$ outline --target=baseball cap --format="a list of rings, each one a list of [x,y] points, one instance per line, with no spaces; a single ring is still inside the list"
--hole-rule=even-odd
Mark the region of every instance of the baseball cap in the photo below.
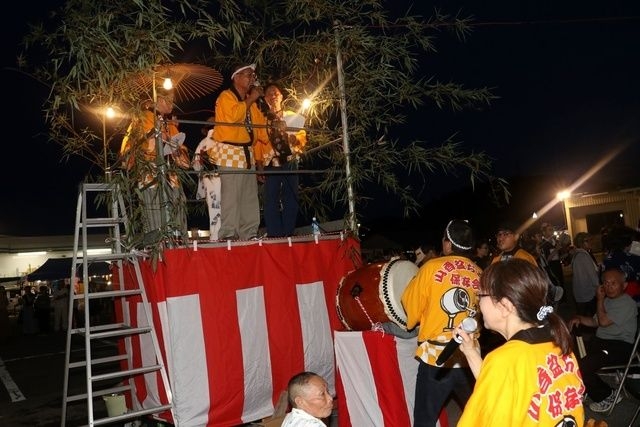
[[[518,228],[514,222],[510,221],[503,221],[498,225],[497,232],[504,231],[515,233]]]

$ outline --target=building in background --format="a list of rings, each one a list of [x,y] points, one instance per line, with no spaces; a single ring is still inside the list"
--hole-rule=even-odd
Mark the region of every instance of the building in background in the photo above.
[[[580,193],[572,194],[564,200],[564,209],[569,235],[574,236],[579,232],[585,232],[599,237],[603,228],[612,225],[623,225],[638,230],[640,226],[640,187],[621,190],[597,193]],[[601,247],[593,247],[594,252],[599,252]],[[595,239],[595,243],[599,245],[600,239]]]

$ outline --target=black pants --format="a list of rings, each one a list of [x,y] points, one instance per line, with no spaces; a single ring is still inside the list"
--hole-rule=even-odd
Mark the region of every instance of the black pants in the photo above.
[[[414,410],[414,427],[435,427],[440,413],[448,397],[453,393],[455,394],[461,407],[464,407],[472,392],[475,380],[471,371],[469,368],[441,368],[429,365],[421,361],[419,364],[416,383]]]
[[[611,393],[611,387],[596,373],[599,369],[605,366],[618,365],[623,365],[628,361],[633,345],[626,342],[615,340],[604,340],[594,336],[586,345],[586,356],[578,361],[587,393],[594,402],[599,402],[608,397]]]
[[[558,286],[564,287],[564,273],[562,265],[559,260],[553,260],[549,262],[549,268],[552,275],[551,278],[555,285]]]

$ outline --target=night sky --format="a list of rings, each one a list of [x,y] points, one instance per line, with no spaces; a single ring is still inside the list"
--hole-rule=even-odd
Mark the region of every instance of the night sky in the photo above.
[[[570,184],[612,149],[621,145],[627,148],[582,187],[580,191],[602,191],[602,187],[640,187],[640,2],[631,0],[614,2],[578,1],[544,2],[531,0],[526,2],[510,1],[477,2],[442,2],[443,9],[455,13],[459,8],[476,18],[474,30],[462,44],[445,32],[437,36],[438,53],[425,57],[423,65],[425,72],[443,82],[454,81],[469,87],[488,86],[499,98],[487,110],[455,113],[431,110],[415,114],[408,126],[407,136],[414,134],[433,143],[456,132],[467,149],[486,151],[495,160],[495,173],[508,179],[544,175],[556,175],[558,186]],[[19,41],[35,15],[44,15],[46,10],[29,2],[15,4],[19,11],[4,23],[9,26],[4,48],[2,77],[10,89],[5,90],[5,134],[2,176],[4,201],[0,213],[0,234],[18,235],[69,234],[73,232],[78,185],[91,166],[77,158],[63,162],[61,148],[47,141],[40,109],[47,89],[13,69]],[[428,182],[429,187],[420,197],[426,202],[467,185],[469,181],[462,175],[456,177],[432,176]],[[433,2],[416,2],[416,10],[429,17]],[[374,202],[364,214],[371,218],[384,213]],[[191,143],[194,147],[201,138],[198,134]],[[558,189],[549,188],[549,197],[553,196]]]
[[[640,8],[632,2],[573,2],[504,2],[491,2],[492,8],[471,5],[467,10],[474,14],[479,24],[465,43],[443,51],[436,58],[436,68],[444,67],[446,75],[471,86],[489,86],[500,97],[488,111],[461,113],[453,123],[453,129],[458,128],[470,146],[482,147],[497,160],[497,170],[507,175],[525,173],[547,173],[551,170],[567,170],[579,175],[615,145],[634,140],[636,148],[640,143],[640,82],[638,78],[640,39]],[[616,19],[622,16],[635,16],[635,19]]]

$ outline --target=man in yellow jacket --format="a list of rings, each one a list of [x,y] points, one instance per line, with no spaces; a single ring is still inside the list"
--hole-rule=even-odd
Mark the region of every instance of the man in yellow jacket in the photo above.
[[[416,357],[419,361],[415,392],[414,415],[414,427],[435,427],[439,415],[446,400],[452,392],[456,394],[463,408],[473,389],[474,379],[464,355],[456,350],[448,360],[444,360],[441,365],[437,363],[439,356],[453,337],[453,330],[467,317],[474,317],[477,311],[480,268],[470,259],[474,244],[472,229],[466,221],[452,220],[446,227],[442,243],[444,256],[431,259],[421,266],[417,274],[409,283],[403,293],[401,300],[407,315],[407,329],[410,330],[419,325],[418,342]]]
[[[214,144],[208,152],[209,156],[218,165],[221,179],[221,224],[219,232],[219,240],[251,240],[257,237],[260,219],[257,178],[255,174],[255,163],[252,146],[259,140],[268,140],[265,127],[254,127],[254,125],[266,125],[266,118],[257,105],[257,100],[263,96],[262,88],[256,86],[255,64],[241,64],[235,67],[231,76],[232,84],[230,88],[221,92],[216,101],[215,108],[216,125],[213,131]]]
[[[187,169],[190,164],[189,153],[184,144],[185,134],[178,131],[178,124],[174,117],[169,117],[173,110],[174,95],[172,91],[159,91],[155,105],[152,100],[142,101],[140,114],[133,119],[123,139],[120,154],[125,170],[138,181],[139,192],[142,209],[143,229],[150,242],[154,239],[153,235],[164,228],[168,223],[173,224],[173,231],[186,242],[187,236],[186,197],[175,168]],[[159,175],[157,160],[157,136],[161,139],[162,154],[171,170],[164,176]],[[163,191],[160,181],[166,179],[169,188]],[[169,200],[163,201],[163,194],[168,194]],[[169,211],[169,218],[164,217]]]

